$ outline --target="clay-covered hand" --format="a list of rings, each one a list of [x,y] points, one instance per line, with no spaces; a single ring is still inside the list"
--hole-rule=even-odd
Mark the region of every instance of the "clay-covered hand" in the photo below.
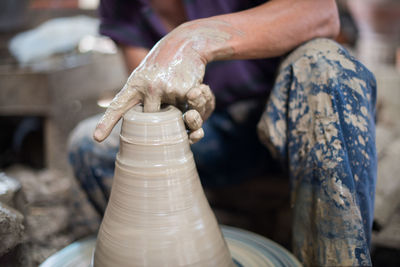
[[[137,68],[133,71],[125,85],[112,101],[96,128],[94,138],[98,141],[104,140],[109,134],[114,126],[124,113],[139,102],[143,103],[145,112],[155,112],[159,110],[161,103],[166,103],[181,106],[185,103],[189,111],[184,114],[184,120],[190,131],[189,136],[190,142],[194,143],[201,139],[204,135],[202,124],[211,114],[215,106],[215,98],[209,87],[202,83],[206,65],[210,58],[210,54],[203,51],[218,51],[218,45],[223,43],[228,37],[215,28],[215,24],[205,24],[200,27],[195,23],[189,22],[180,26],[167,35],[156,44]]]

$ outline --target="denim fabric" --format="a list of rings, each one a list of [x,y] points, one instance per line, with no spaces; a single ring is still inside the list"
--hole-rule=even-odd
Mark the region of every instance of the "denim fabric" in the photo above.
[[[371,266],[369,247],[372,226],[377,165],[377,159],[375,147],[375,120],[376,84],[374,76],[360,63],[352,57],[339,45],[326,39],[317,39],[298,48],[283,62],[274,88],[259,125],[260,137],[276,157],[286,162],[290,175],[293,211],[293,249],[296,256],[307,266]]]

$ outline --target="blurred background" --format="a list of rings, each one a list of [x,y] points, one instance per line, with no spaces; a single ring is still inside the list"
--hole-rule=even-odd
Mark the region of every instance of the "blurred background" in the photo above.
[[[68,165],[66,149],[69,133],[81,120],[103,111],[108,102],[124,84],[128,76],[120,52],[111,40],[98,34],[97,6],[99,0],[1,0],[0,5],[0,174],[0,266],[36,266],[52,254],[76,240],[95,233],[99,225],[99,217],[89,204],[76,182]],[[337,40],[374,72],[378,83],[377,128],[378,168],[378,179],[372,247],[373,262],[377,266],[400,266],[400,49],[400,0],[338,0],[341,18],[341,32]],[[256,177],[243,185],[220,189],[207,190],[206,193],[220,223],[241,227],[263,235],[285,246],[290,248],[290,212],[287,180],[272,173],[270,178]]]

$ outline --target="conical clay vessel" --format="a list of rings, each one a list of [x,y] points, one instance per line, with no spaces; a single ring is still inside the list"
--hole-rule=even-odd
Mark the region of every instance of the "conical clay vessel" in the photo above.
[[[110,199],[100,228],[93,260],[94,267],[158,266],[234,266],[228,249],[214,215],[205,197],[194,162],[181,112],[173,106],[169,106],[156,113],[143,113],[141,106],[135,106],[124,117],[120,138],[120,150],[117,156],[115,172]]]

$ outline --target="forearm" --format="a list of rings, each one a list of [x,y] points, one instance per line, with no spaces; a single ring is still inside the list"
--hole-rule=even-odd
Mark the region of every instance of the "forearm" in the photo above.
[[[265,58],[277,56],[281,55],[291,50],[302,43],[317,37],[335,37],[339,30],[339,19],[336,4],[334,0],[273,0],[251,9],[235,13],[227,14],[199,20],[189,23],[189,27],[196,31],[196,27],[200,29],[204,26],[209,27],[214,23],[216,29],[221,30],[221,35],[225,36],[223,42],[218,41],[212,45],[204,45],[196,48],[207,62],[219,59],[244,59]],[[206,38],[211,38],[215,37],[215,32]],[[209,40],[205,43],[212,44],[214,42]]]

